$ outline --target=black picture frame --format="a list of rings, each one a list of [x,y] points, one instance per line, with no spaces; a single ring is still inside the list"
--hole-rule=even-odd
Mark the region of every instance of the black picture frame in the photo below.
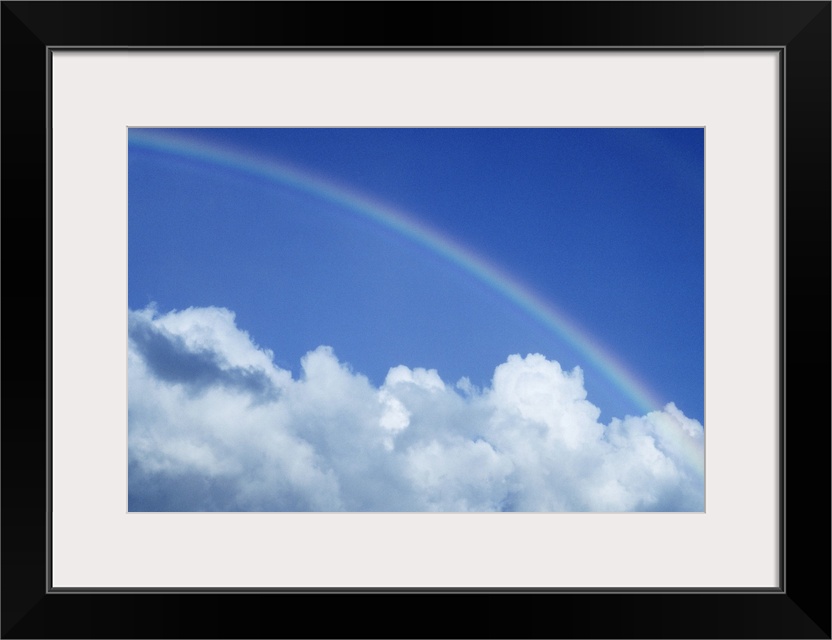
[[[2,378],[0,587],[0,632],[3,638],[250,637],[395,637],[748,638],[830,638],[830,325],[830,2],[510,2],[506,3],[84,2],[3,2],[1,15],[2,163]],[[780,586],[772,589],[576,590],[289,590],[285,591],[53,591],[49,576],[50,477],[49,276],[49,112],[50,52],[65,47],[94,49],[155,48],[509,48],[702,49],[768,49],[780,52],[781,86],[781,363]]]

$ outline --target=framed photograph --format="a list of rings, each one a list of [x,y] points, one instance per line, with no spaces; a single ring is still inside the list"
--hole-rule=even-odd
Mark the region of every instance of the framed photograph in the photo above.
[[[429,599],[439,619],[467,620],[443,635],[533,637],[830,637],[828,367],[830,222],[830,4],[826,2],[670,3],[4,3],[2,11],[3,89],[4,363],[2,629],[3,637],[207,637],[391,635],[368,609],[379,604],[403,614]],[[303,622],[272,614],[303,597],[343,607],[344,614]],[[470,622],[495,599],[511,613],[500,621]],[[417,616],[404,635],[436,636],[428,617]]]

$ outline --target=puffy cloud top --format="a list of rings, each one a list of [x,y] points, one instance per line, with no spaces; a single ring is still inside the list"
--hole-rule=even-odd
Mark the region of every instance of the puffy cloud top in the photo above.
[[[324,345],[304,355],[299,380],[274,364],[272,352],[261,348],[235,324],[234,313],[222,308],[192,308],[160,315],[151,308],[129,313],[129,507],[131,511],[618,511],[701,511],[703,507],[703,426],[671,405],[645,416],[599,423],[600,410],[588,401],[581,370],[563,371],[559,364],[539,354],[512,355],[496,368],[490,388],[479,390],[466,379],[447,385],[435,370],[394,366],[379,389],[339,360],[331,348]]]

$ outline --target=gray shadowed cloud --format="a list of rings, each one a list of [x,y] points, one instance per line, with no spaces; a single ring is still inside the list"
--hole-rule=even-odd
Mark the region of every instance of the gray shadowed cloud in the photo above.
[[[206,348],[190,348],[182,338],[154,325],[142,317],[130,315],[128,329],[129,339],[148,367],[157,378],[166,382],[181,384],[195,394],[215,386],[221,386],[227,389],[236,390],[249,394],[259,402],[268,402],[277,398],[280,392],[265,373],[252,367],[230,366],[216,352]]]

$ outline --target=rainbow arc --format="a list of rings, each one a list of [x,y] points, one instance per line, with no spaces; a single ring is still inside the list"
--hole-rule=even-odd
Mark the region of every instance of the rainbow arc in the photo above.
[[[568,315],[497,265],[403,212],[356,191],[271,159],[265,159],[197,141],[159,129],[130,128],[129,144],[254,175],[304,192],[341,207],[409,239],[479,280],[521,309],[529,316],[554,333],[578,351],[644,412],[649,413],[661,410],[664,404],[653,391],[616,356],[598,340],[577,325]],[[680,427],[667,430],[695,469],[703,470],[704,462],[702,440],[690,436]]]

